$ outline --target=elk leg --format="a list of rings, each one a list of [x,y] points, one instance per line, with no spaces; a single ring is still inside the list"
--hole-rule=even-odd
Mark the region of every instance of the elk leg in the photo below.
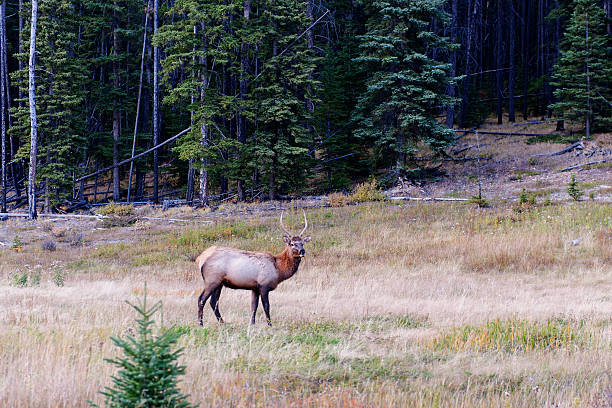
[[[221,293],[222,287],[222,285],[220,285],[211,293],[210,304],[210,305],[217,319],[220,323],[223,323],[223,320],[220,314],[218,307],[218,301]]]
[[[198,299],[198,317],[199,325],[202,326],[203,324],[203,308],[206,302],[211,295],[213,291],[208,289],[205,289],[201,294]]]
[[[269,308],[269,300],[268,298],[269,290],[265,289],[261,291],[262,306],[263,304],[264,311],[266,315],[267,321],[268,326],[271,326],[271,322]]]
[[[251,308],[252,312],[251,323],[253,326],[255,323],[255,319],[259,301],[259,293],[257,290],[253,290],[252,293],[252,297]]]

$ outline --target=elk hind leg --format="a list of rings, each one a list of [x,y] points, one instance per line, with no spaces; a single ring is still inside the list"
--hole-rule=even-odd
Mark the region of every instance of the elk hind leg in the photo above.
[[[198,317],[199,325],[202,326],[203,324],[203,308],[206,302],[211,295],[214,289],[206,288],[201,294],[198,299]]]
[[[210,301],[210,305],[217,319],[220,323],[224,322],[220,314],[218,306],[218,303],[220,296],[222,288],[222,285],[219,285],[216,289],[212,291]]]

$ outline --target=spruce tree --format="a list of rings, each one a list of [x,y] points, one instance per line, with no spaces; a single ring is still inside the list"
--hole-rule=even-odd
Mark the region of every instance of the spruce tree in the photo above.
[[[355,117],[358,122],[359,128],[356,134],[365,140],[372,140],[380,153],[393,160],[396,172],[408,171],[410,158],[426,145],[435,152],[439,152],[451,143],[454,133],[434,117],[457,102],[456,98],[446,95],[446,89],[455,84],[455,79],[450,77],[451,64],[432,58],[432,50],[437,49],[437,54],[456,48],[449,40],[432,32],[429,27],[433,19],[447,25],[449,18],[442,10],[443,0],[376,0],[371,5],[371,17],[367,24],[367,33],[360,37],[361,56],[355,60],[369,69],[370,75],[367,81],[367,90],[360,96]]]
[[[556,89],[554,94],[559,102],[550,106],[560,118],[575,123],[581,123],[585,125],[586,136],[590,138],[591,128],[608,129],[612,124],[612,108],[609,103],[612,99],[612,90],[610,86],[612,75],[612,61],[609,57],[609,51],[611,44],[610,37],[606,31],[605,23],[606,19],[604,10],[599,6],[596,0],[575,0],[573,6],[573,13],[566,29],[562,45],[561,57],[555,67],[554,74]]]
[[[110,408],[131,408],[135,407],[150,408],[192,408],[185,395],[179,391],[178,384],[179,376],[185,373],[185,367],[176,362],[182,354],[183,349],[174,349],[177,342],[181,335],[180,331],[169,329],[154,333],[152,328],[155,322],[151,317],[161,308],[161,301],[150,307],[146,305],[146,287],[144,301],[138,305],[131,305],[141,317],[136,320],[138,326],[136,337],[129,335],[125,338],[110,337],[114,344],[122,350],[123,357],[105,360],[120,369],[112,378],[113,387],[108,387],[100,393],[105,396],[105,405]]]
[[[280,1],[266,1],[263,6],[263,12],[255,22],[260,29],[260,35],[258,59],[263,62],[262,70],[254,81],[251,96],[253,100],[253,119],[256,119],[256,130],[250,142],[251,161],[247,164],[263,175],[269,198],[275,200],[279,189],[297,191],[304,183],[304,177],[310,166],[307,146],[311,142],[305,123],[313,117],[306,107],[305,99],[317,103],[316,93],[320,83],[312,78],[317,60],[304,38],[294,42],[298,36],[309,24],[305,11],[305,2],[298,0],[282,0]]]

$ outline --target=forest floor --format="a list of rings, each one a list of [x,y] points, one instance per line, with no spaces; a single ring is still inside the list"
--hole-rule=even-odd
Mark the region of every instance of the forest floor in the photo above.
[[[448,151],[448,155],[460,161],[445,161],[439,169],[441,176],[427,182],[419,183],[407,183],[392,190],[392,195],[419,197],[446,197],[469,198],[478,194],[478,185],[479,173],[482,187],[482,196],[487,199],[516,199],[523,190],[536,195],[539,199],[556,201],[570,199],[566,191],[571,174],[575,175],[587,199],[590,193],[597,201],[612,201],[612,132],[596,134],[591,140],[583,140],[581,146],[565,153],[551,156],[542,156],[560,151],[564,148],[572,145],[576,138],[571,136],[566,132],[555,132],[556,121],[522,124],[517,120],[516,124],[509,124],[506,119],[503,125],[497,125],[495,118],[489,118],[478,128],[479,132],[560,134],[568,143],[555,143],[546,141],[547,137],[472,133],[460,137]],[[601,162],[596,164],[583,166],[566,172],[559,171],[572,166],[581,165],[593,162]],[[539,122],[538,118],[531,118],[526,122]],[[475,160],[479,156],[481,160]]]
[[[102,220],[9,219],[0,230],[0,407],[84,407],[88,398],[101,403],[100,389],[110,385],[115,368],[103,360],[120,354],[109,338],[134,333],[136,314],[126,302],[141,299],[145,282],[150,301],[163,301],[163,315],[156,315],[157,323],[180,331],[186,369],[180,387],[204,407],[447,407],[611,407],[612,395],[612,207],[599,201],[549,202],[523,207],[500,199],[490,209],[463,202],[380,202],[334,208],[308,208],[310,242],[306,246],[307,255],[297,274],[270,294],[273,326],[268,329],[260,312],[255,327],[249,323],[250,293],[224,289],[219,306],[226,323],[220,326],[207,305],[203,328],[196,324],[196,302],[203,285],[193,259],[211,244],[277,252],[283,248],[277,210],[262,211],[261,205],[228,206],[244,211],[233,215],[221,207],[215,217],[201,209],[174,208],[164,212],[150,208],[137,209],[137,216],[146,215],[123,225]],[[288,211],[285,222],[290,229],[301,228],[301,210]],[[189,219],[185,222],[156,221],[155,216]]]

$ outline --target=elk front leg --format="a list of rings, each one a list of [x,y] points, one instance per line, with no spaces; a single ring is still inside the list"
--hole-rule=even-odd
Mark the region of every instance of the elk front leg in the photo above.
[[[211,293],[210,304],[210,305],[219,323],[223,323],[224,322],[220,314],[218,306],[218,300],[219,300],[222,288],[222,285],[220,285]]]
[[[266,315],[267,321],[268,326],[271,326],[270,312],[269,309],[269,297],[268,299],[269,290],[267,289],[262,289],[261,292],[262,306],[263,304],[264,311]]]
[[[252,293],[252,297],[251,308],[252,312],[251,323],[253,326],[255,323],[255,319],[259,301],[259,293],[257,290],[253,290]]]

